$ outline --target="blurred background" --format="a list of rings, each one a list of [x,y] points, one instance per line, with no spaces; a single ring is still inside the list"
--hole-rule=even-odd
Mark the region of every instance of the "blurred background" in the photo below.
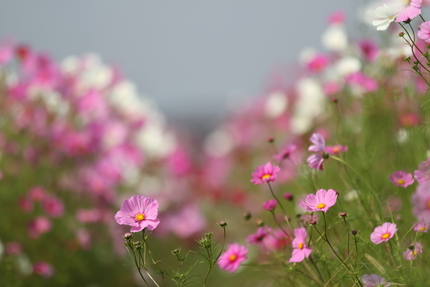
[[[235,108],[251,97],[255,97],[262,91],[271,72],[281,69],[294,61],[305,47],[321,48],[321,36],[327,25],[327,16],[333,12],[341,9],[348,15],[347,26],[357,25],[357,14],[365,1],[332,0],[328,1],[289,1],[271,0],[265,1],[229,0],[207,1],[194,0],[173,1],[36,1],[25,2],[15,1],[2,1],[0,12],[0,39],[9,37],[52,55],[58,61],[68,56],[98,53],[106,63],[115,63],[129,80],[135,83],[140,93],[150,96],[170,121],[179,127],[201,135],[211,130],[228,111]]]

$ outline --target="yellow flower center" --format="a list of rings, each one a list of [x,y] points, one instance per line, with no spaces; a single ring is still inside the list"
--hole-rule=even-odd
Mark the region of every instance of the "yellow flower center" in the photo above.
[[[232,262],[236,260],[237,259],[237,255],[235,254],[231,255],[229,258],[230,262]]]
[[[430,209],[430,201],[429,199],[426,203],[427,210],[428,209]]]
[[[382,235],[381,238],[382,239],[388,239],[390,237],[390,233],[386,233]]]
[[[319,209],[323,209],[326,205],[327,204],[321,203],[317,205],[318,210]]]
[[[299,243],[298,245],[298,249],[302,250],[304,248],[304,244],[303,243]]]
[[[270,178],[270,174],[264,174],[261,178],[261,179],[265,180]]]
[[[396,182],[401,185],[405,183],[405,181],[401,179],[400,179]]]
[[[405,6],[410,4],[410,0],[405,0],[403,1]]]
[[[336,147],[333,148],[333,152],[335,153],[339,153],[340,149],[340,148],[336,146]]]
[[[425,227],[420,227],[419,230],[424,231],[425,231]]]
[[[412,250],[412,255],[415,256],[418,254],[418,251],[414,250],[413,252]]]
[[[139,213],[139,215],[138,213],[135,217],[135,220],[141,222],[139,221],[143,221],[145,218],[144,214]]]

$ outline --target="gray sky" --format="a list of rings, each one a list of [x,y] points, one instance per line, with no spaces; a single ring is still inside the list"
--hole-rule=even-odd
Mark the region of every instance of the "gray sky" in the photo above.
[[[81,55],[91,51],[101,55],[104,61],[117,64],[128,79],[136,83],[140,92],[151,96],[167,116],[185,122],[204,117],[210,120],[226,113],[226,98],[234,91],[241,91],[246,95],[253,96],[262,91],[265,78],[276,64],[293,62],[304,47],[320,47],[321,34],[327,28],[327,17],[332,11],[343,9],[353,18],[358,3],[364,3],[360,0],[209,0],[146,0],[98,1],[94,0],[52,1],[43,0],[33,1],[3,1],[0,5],[0,39],[9,36],[51,54],[58,60],[70,55]]]

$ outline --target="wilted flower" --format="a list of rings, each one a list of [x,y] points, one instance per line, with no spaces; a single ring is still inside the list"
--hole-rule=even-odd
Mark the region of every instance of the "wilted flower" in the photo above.
[[[307,246],[306,243],[307,232],[305,228],[301,226],[301,228],[294,229],[294,235],[295,237],[292,243],[293,249],[292,257],[289,260],[290,263],[296,262],[300,262],[309,257],[309,256],[312,251],[312,249]]]
[[[131,226],[130,232],[138,232],[144,229],[152,230],[156,228],[159,223],[159,219],[157,219],[158,213],[158,209],[159,205],[156,199],[148,197],[135,195],[129,199],[125,200],[121,207],[120,211],[116,212],[115,218],[118,224],[123,225],[127,225]]]
[[[253,172],[251,182],[255,184],[256,185],[269,182],[277,180],[276,179],[276,175],[280,170],[280,168],[276,165],[272,166],[270,162],[265,165],[261,165],[257,167],[255,171]]]
[[[217,263],[220,268],[231,273],[234,273],[239,267],[242,262],[247,259],[247,256],[248,250],[246,246],[237,244],[238,243],[232,243],[228,248],[219,258],[219,259]]]
[[[375,244],[379,244],[383,242],[387,241],[392,238],[397,231],[396,224],[387,222],[386,222],[381,226],[376,227],[373,232],[370,236],[371,241]]]
[[[337,199],[337,192],[331,189],[327,191],[323,189],[321,189],[316,192],[316,195],[312,194],[307,195],[304,201],[302,203],[301,201],[301,206],[308,211],[314,212],[315,211],[320,211],[327,212],[327,210],[335,204]]]

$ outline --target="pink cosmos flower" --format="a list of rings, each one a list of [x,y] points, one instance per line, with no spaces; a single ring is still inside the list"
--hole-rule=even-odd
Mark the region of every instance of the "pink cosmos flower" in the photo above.
[[[250,235],[246,238],[246,240],[249,244],[253,244],[260,245],[264,246],[265,238],[266,240],[271,231],[271,228],[270,227],[262,226],[263,227],[259,227],[256,232]]]
[[[306,243],[307,232],[305,228],[301,226],[301,228],[294,229],[294,235],[295,237],[292,243],[292,245],[294,249],[292,255],[292,256],[289,260],[290,263],[303,261],[306,257],[307,259],[313,250],[307,246]]]
[[[308,150],[316,153],[311,155],[307,158],[307,162],[310,167],[316,169],[323,170],[323,164],[324,160],[328,158],[328,154],[325,150],[325,141],[321,134],[317,133],[315,133],[311,136],[310,141],[314,144],[310,146]]]
[[[5,253],[9,255],[18,255],[22,253],[22,248],[21,244],[15,241],[11,242],[8,242],[5,246]]]
[[[327,191],[323,189],[321,189],[316,192],[316,195],[312,194],[307,195],[305,199],[305,200],[300,203],[301,206],[308,211],[312,212],[317,211],[321,211],[325,212],[336,203],[337,196],[338,196],[337,192],[331,189]]]
[[[406,260],[413,260],[417,258],[418,254],[422,253],[423,251],[423,247],[420,243],[416,242],[416,243],[410,246],[409,246],[407,250],[403,252],[403,255]]]
[[[390,180],[394,185],[399,186],[405,188],[408,186],[413,184],[414,180],[412,174],[407,173],[404,171],[394,171],[389,177]]]
[[[336,155],[340,153],[341,152],[345,152],[349,149],[347,148],[349,147],[340,145],[336,145],[334,146],[327,146],[326,148],[326,152],[331,155]]]
[[[290,144],[286,146],[279,154],[275,155],[275,159],[279,162],[280,162],[291,157],[292,154],[296,151],[297,147],[298,146],[294,144]]]
[[[430,181],[427,181],[422,184],[418,185],[416,191],[412,196],[413,212],[415,216],[418,220],[422,221],[427,224],[430,224]]]
[[[267,211],[271,211],[275,209],[277,205],[277,201],[275,199],[271,199],[263,203],[263,209],[265,209]]]
[[[33,266],[33,273],[45,278],[47,278],[52,277],[54,273],[54,269],[53,268],[49,263],[40,261],[41,262],[36,262]]]
[[[392,2],[399,2],[403,4],[403,6],[400,11],[396,18],[395,22],[401,22],[411,20],[420,14],[421,14],[421,10],[422,0],[392,0]]]
[[[385,222],[380,226],[376,227],[373,232],[370,236],[371,241],[375,244],[379,244],[383,242],[387,241],[392,238],[397,231],[396,224],[387,222]]]
[[[284,233],[286,232],[280,229],[276,229],[269,233],[269,235],[265,238],[264,243],[265,247],[270,251],[279,250],[285,250],[289,245],[291,241],[291,237],[288,235]]]
[[[148,197],[135,195],[129,199],[125,200],[120,209],[116,214],[115,219],[119,225],[127,225],[131,226],[130,232],[138,232],[144,229],[152,230],[156,228],[159,223],[159,219],[157,219],[158,213],[158,209],[159,205],[156,199]]]
[[[418,32],[417,33],[418,38],[419,38],[426,42],[426,43],[430,43],[430,21],[426,21],[420,25],[420,28]]]
[[[386,281],[384,277],[378,276],[374,274],[364,274],[361,279],[362,279],[362,283],[364,284],[364,287],[376,287],[380,286],[387,287],[391,285],[391,284]]]
[[[415,170],[414,175],[415,179],[417,180],[419,184],[421,184],[427,181],[430,181],[430,158],[427,159],[427,160],[420,163],[418,167],[418,170]]]
[[[29,223],[28,229],[29,237],[32,238],[38,238],[39,236],[48,232],[52,229],[52,225],[51,221],[47,218],[42,216],[39,216]]]
[[[428,231],[429,225],[422,221],[418,221],[420,222],[416,223],[413,229],[414,229],[414,231],[427,233]]]
[[[42,206],[46,214],[47,214],[52,217],[60,217],[63,215],[64,211],[64,206],[61,200],[55,197],[51,196],[46,196],[44,200],[42,202]]]
[[[219,258],[219,259],[217,263],[220,268],[231,273],[234,273],[239,267],[242,262],[247,259],[247,256],[248,250],[246,246],[237,244],[238,243],[232,243],[228,248]]]
[[[307,64],[307,68],[311,71],[316,72],[321,72],[328,66],[329,62],[328,57],[322,54],[316,54],[311,58]]]
[[[251,182],[255,184],[256,185],[273,181],[275,181],[276,177],[276,175],[280,170],[280,168],[276,165],[272,166],[270,162],[265,165],[261,165],[257,167],[255,171],[253,172]]]
[[[365,40],[361,40],[358,44],[358,46],[362,54],[367,61],[371,62],[375,61],[377,57],[379,52],[378,47],[374,41],[369,39],[363,39]]]

